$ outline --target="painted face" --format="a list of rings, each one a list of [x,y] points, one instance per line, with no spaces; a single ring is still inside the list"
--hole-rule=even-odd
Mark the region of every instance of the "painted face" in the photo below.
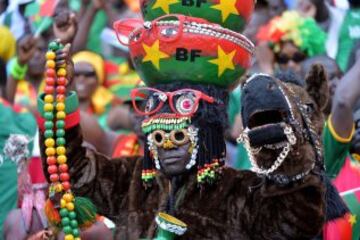
[[[285,42],[282,46],[280,52],[276,54],[276,61],[278,64],[281,70],[288,71],[286,70],[291,70],[296,73],[300,74],[301,70],[301,62],[305,61],[306,55],[302,52],[301,52],[299,48],[296,47],[293,43],[289,42]]]
[[[83,62],[79,62],[75,64],[74,68],[74,76],[75,88],[78,94],[80,100],[89,100],[94,93],[98,86],[98,82],[95,70],[92,66],[91,64]]]

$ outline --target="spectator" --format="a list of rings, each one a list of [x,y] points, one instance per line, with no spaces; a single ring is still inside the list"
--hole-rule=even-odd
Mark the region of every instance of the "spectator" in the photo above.
[[[257,37],[259,44],[255,54],[259,62],[260,69],[264,72],[272,74],[277,70],[283,70],[281,71],[291,70],[296,73],[300,74],[301,66],[301,62],[305,60],[308,57],[320,54],[325,53],[325,47],[326,33],[322,31],[312,18],[302,18],[295,10],[290,12],[284,12],[281,17],[275,17],[266,25],[260,28]],[[318,36],[314,39],[314,35]]]
[[[349,0],[350,6],[346,13],[339,32],[338,43],[338,48],[336,56],[336,60],[339,65],[341,70],[344,71],[348,68],[349,62],[349,57],[351,53],[356,41],[360,39],[360,0]]]
[[[360,170],[359,157],[360,151],[359,147],[360,135],[359,120],[360,122],[359,113],[360,108],[354,109],[360,98],[360,84],[358,83],[360,78],[360,62],[358,59],[352,68],[345,74],[336,90],[331,113],[326,123],[323,135],[325,155],[324,154],[327,172],[330,177],[334,178],[334,183],[339,192],[346,193],[344,197],[348,202],[348,206],[351,212],[346,218],[340,219],[336,222],[327,226],[324,231],[324,235],[325,239],[346,239],[347,234],[351,234],[356,240],[360,235],[360,229],[354,220],[354,216],[360,216],[359,206],[360,192],[355,190],[360,188]],[[350,231],[345,230],[346,228]]]

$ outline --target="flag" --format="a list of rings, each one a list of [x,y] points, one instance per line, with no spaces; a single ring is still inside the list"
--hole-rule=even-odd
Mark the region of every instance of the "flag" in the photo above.
[[[350,212],[343,217],[327,224],[325,228],[324,235],[325,240],[360,240],[360,188],[341,193],[343,199],[349,208]]]
[[[56,5],[56,0],[37,0],[32,3],[27,5],[25,11],[25,16],[29,18],[33,25],[36,30],[35,32],[35,36],[41,35],[40,34],[51,26],[53,20],[52,17],[53,16]]]

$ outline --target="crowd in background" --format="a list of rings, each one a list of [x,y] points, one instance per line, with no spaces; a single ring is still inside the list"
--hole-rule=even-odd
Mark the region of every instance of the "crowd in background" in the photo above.
[[[22,232],[29,237],[34,234],[31,230],[34,223],[26,213],[35,212],[38,217],[37,221],[45,227],[41,209],[46,198],[46,183],[41,165],[36,119],[38,115],[36,96],[44,91],[45,85],[44,77],[47,46],[52,39],[72,37],[72,60],[74,64],[74,88],[78,94],[81,113],[81,125],[86,143],[102,153],[111,157],[136,156],[143,154],[143,136],[140,130],[140,119],[134,112],[131,105],[130,94],[131,89],[144,84],[134,70],[128,56],[128,49],[118,43],[111,24],[116,20],[126,18],[141,18],[138,0],[71,0],[67,1],[43,0],[0,0],[0,207],[0,239],[13,239],[5,237],[11,232],[4,223],[12,224],[17,219],[23,219],[24,225]],[[326,108],[322,110],[325,117],[323,136],[326,170],[340,192],[353,194],[359,206],[350,206],[350,210],[360,207],[360,44],[360,0],[258,0],[253,15],[243,34],[251,39],[256,46],[252,65],[248,74],[260,72],[275,75],[287,72],[294,74],[300,79],[304,79],[313,64],[323,64],[327,74],[330,98]],[[229,127],[227,131],[227,164],[237,169],[250,169],[251,165],[244,146],[235,141],[243,130],[241,122],[241,90],[239,86],[231,93],[228,107]],[[23,152],[26,164],[21,164],[22,159],[4,154],[10,137],[18,134],[27,136],[29,147]],[[353,231],[353,236],[360,238],[360,217],[353,212],[346,220]],[[323,239],[337,239],[337,228],[326,226],[322,235]]]

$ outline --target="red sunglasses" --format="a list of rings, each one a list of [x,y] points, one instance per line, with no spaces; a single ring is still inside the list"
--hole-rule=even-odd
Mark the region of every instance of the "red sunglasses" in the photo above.
[[[120,43],[126,46],[142,41],[148,31],[153,31],[161,41],[168,42],[172,42],[177,40],[182,36],[185,22],[192,22],[194,18],[177,14],[167,14],[169,15],[162,16],[150,22],[144,22],[140,19],[130,19],[120,20],[113,23],[113,28]],[[195,19],[199,23],[208,23],[206,20],[200,19]],[[161,25],[161,21],[170,21],[174,24],[167,24]]]
[[[157,89],[151,88],[140,88],[134,89],[131,92],[132,103],[135,110],[139,115],[145,116],[152,115],[156,113],[163,107],[165,102],[168,101],[171,109],[176,115],[184,117],[192,116],[197,110],[200,100],[203,100],[209,103],[221,103],[221,101],[214,99],[214,98],[194,89],[183,89],[172,92],[163,92]]]

